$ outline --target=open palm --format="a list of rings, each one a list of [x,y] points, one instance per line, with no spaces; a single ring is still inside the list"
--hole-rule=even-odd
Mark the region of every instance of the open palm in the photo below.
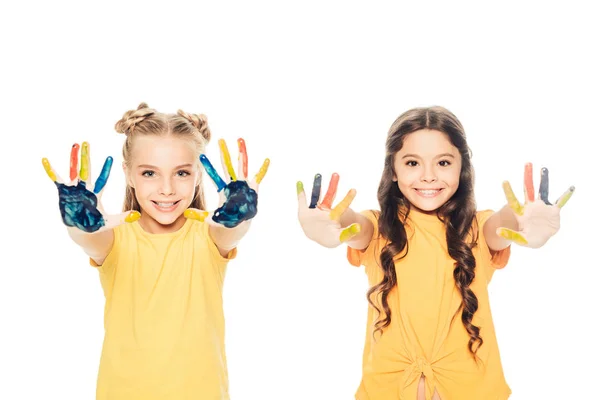
[[[107,157],[100,174],[94,185],[91,180],[89,144],[85,141],[81,147],[81,164],[78,172],[78,160],[79,144],[74,144],[71,151],[70,164],[70,181],[66,184],[52,168],[48,159],[43,158],[42,163],[47,174],[57,187],[59,195],[59,207],[64,224],[88,233],[104,231],[115,227],[125,222],[132,222],[140,218],[140,214],[136,210],[116,215],[106,215],[101,204],[100,199],[109,176],[113,161],[112,157]]]

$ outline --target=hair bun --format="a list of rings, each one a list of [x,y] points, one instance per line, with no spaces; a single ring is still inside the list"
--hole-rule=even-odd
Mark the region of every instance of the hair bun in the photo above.
[[[211,137],[211,133],[208,124],[206,115],[202,114],[190,114],[182,110],[178,110],[177,114],[188,120],[189,122],[197,128],[199,132],[204,138],[208,142]]]
[[[125,113],[122,118],[115,125],[115,130],[119,133],[127,134],[131,134],[137,124],[145,120],[149,116],[153,115],[157,111],[148,107],[147,103],[141,102],[136,110],[130,110]]]

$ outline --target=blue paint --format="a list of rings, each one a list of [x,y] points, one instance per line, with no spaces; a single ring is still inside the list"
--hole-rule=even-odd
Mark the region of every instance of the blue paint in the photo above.
[[[316,174],[313,182],[313,186],[311,198],[311,202],[309,206],[309,208],[316,208],[318,202],[320,197],[321,188],[321,184],[322,178],[321,174]]]
[[[212,165],[204,154],[200,154],[200,161],[208,174],[215,183],[217,187],[217,191],[219,192],[225,188],[226,186],[225,182],[223,181]]]
[[[549,172],[547,168],[542,168],[541,173],[540,187],[539,190],[540,198],[545,204],[550,205],[552,205],[551,204],[548,199],[549,193]]]
[[[212,219],[216,222],[223,225],[228,228],[232,228],[238,225],[244,221],[252,219],[257,213],[257,200],[258,196],[255,190],[251,189],[245,181],[237,181],[231,182],[224,187],[224,194],[226,199],[223,205],[214,212]]]
[[[81,181],[75,186],[68,186],[61,183],[55,182],[59,192],[59,205],[63,221],[67,226],[76,227],[81,230],[90,233],[98,230],[106,224],[101,213],[97,208],[98,202],[96,195],[86,189],[85,182]]]
[[[98,194],[104,187],[109,177],[113,162],[113,158],[109,156],[105,161],[101,172],[98,178],[95,183],[94,192],[96,194]]]

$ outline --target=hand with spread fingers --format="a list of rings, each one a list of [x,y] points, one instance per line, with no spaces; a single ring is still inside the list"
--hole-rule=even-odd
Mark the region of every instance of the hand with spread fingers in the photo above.
[[[238,141],[239,154],[238,159],[238,174],[235,173],[227,146],[223,139],[219,140],[222,164],[226,179],[222,179],[204,154],[200,155],[200,160],[207,173],[215,184],[220,197],[220,206],[212,212],[190,208],[185,211],[184,215],[189,218],[207,222],[213,225],[240,230],[247,229],[251,220],[257,213],[258,187],[267,172],[270,162],[267,157],[263,163],[258,173],[248,183],[248,157],[245,142],[241,137]]]
[[[508,181],[503,182],[503,187],[508,204],[514,212],[519,225],[519,230],[515,231],[505,228],[497,228],[496,233],[502,237],[525,247],[538,248],[542,246],[560,229],[560,211],[573,194],[575,189],[572,185],[553,205],[548,199],[549,177],[547,168],[542,168],[538,198],[535,200],[531,163],[526,163],[525,168],[524,180],[525,202],[524,206],[518,201]]]
[[[74,144],[71,151],[70,164],[70,183],[65,183],[52,168],[48,159],[43,158],[42,163],[47,174],[57,187],[59,195],[59,206],[64,224],[71,228],[75,228],[86,233],[100,232],[111,229],[125,222],[132,222],[140,218],[140,213],[136,211],[130,211],[115,215],[106,215],[100,201],[103,191],[109,176],[113,161],[112,157],[107,157],[100,174],[94,185],[91,180],[89,143],[84,142],[81,147],[81,164],[78,172],[79,144]]]
[[[321,192],[321,182],[322,178],[320,174],[315,175],[311,197],[311,202],[307,206],[303,185],[301,181],[297,182],[298,208],[298,218],[305,235],[310,239],[328,248],[334,248],[354,237],[360,232],[361,228],[359,224],[354,223],[346,227],[342,227],[340,221],[342,214],[348,209],[356,194],[356,190],[351,189],[340,203],[332,209],[333,202],[336,195],[339,178],[339,174],[333,173],[327,192],[322,201],[319,203]]]

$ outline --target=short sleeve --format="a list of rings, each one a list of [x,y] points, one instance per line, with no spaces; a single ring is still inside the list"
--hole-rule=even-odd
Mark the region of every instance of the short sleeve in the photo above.
[[[237,254],[237,248],[230,250],[226,257],[222,256],[218,248],[218,247],[210,236],[209,229],[210,224],[208,223],[202,222],[200,227],[202,234],[206,241],[206,245],[209,251],[212,260],[216,261],[219,264],[225,265],[231,260],[236,258]]]
[[[511,252],[511,246],[499,251],[494,251],[490,250],[484,236],[483,229],[485,222],[494,214],[494,210],[485,210],[477,212],[478,233],[477,246],[480,253],[480,262],[482,260],[488,283],[490,281],[495,271],[496,270],[504,268],[507,264],[509,260]]]
[[[355,249],[348,246],[347,249],[347,258],[350,264],[358,267],[362,265],[370,265],[375,262],[377,256],[377,246],[379,233],[378,230],[378,220],[379,212],[372,210],[361,211],[360,214],[369,219],[372,223],[374,228],[372,237],[367,248],[362,250]]]

